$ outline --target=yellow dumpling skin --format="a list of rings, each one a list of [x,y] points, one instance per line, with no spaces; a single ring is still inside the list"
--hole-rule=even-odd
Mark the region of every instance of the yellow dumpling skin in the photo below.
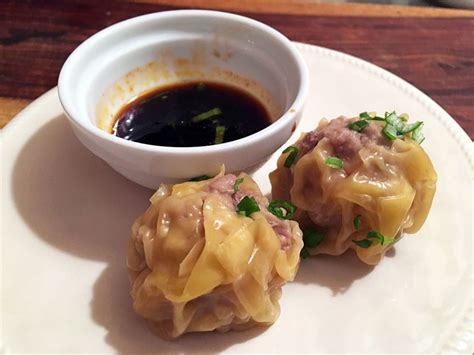
[[[404,233],[415,233],[421,228],[429,212],[436,189],[437,176],[430,159],[421,146],[408,135],[391,141],[382,134],[383,122],[371,121],[361,133],[347,127],[359,119],[342,116],[331,121],[322,120],[316,130],[302,135],[294,145],[299,151],[298,158],[288,167],[284,166],[289,154],[282,154],[278,161],[277,169],[270,174],[273,198],[290,200],[298,209],[296,217],[302,228],[312,228],[322,233],[324,237],[318,245],[308,248],[309,254],[313,255],[322,254],[339,255],[352,248],[361,260],[368,264],[377,264],[385,254]],[[339,168],[327,163],[330,157],[337,158],[343,165]],[[383,241],[373,237],[374,232],[384,237]]]
[[[172,186],[164,185],[150,198],[151,205],[133,224],[131,237],[128,244],[127,263],[132,289],[133,308],[139,315],[148,320],[153,331],[165,338],[175,338],[187,332],[222,331],[247,328],[257,324],[270,325],[279,317],[279,301],[282,285],[295,277],[299,263],[299,254],[303,244],[301,231],[295,221],[278,220],[267,211],[268,202],[252,179],[243,173],[238,176],[222,172],[215,177],[206,181],[188,182]],[[251,196],[261,209],[247,216],[236,212],[236,205],[246,196]]]

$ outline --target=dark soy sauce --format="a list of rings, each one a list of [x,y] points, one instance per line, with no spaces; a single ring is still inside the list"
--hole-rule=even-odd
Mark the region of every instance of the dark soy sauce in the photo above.
[[[271,124],[271,119],[265,107],[255,98],[249,94],[237,88],[219,83],[206,82],[204,83],[183,83],[157,89],[139,97],[122,108],[117,115],[113,132],[116,136],[129,140],[146,144],[163,146],[182,147],[204,146],[228,142],[250,135],[261,130]]]

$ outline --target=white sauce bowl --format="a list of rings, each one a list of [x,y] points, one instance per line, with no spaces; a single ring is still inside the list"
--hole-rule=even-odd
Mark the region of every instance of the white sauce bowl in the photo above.
[[[198,10],[179,10],[150,14],[130,19],[106,28],[83,42],[67,59],[60,73],[58,84],[60,101],[76,135],[87,148],[104,160],[114,169],[129,179],[144,186],[155,189],[163,182],[174,182],[203,174],[214,175],[221,164],[225,164],[228,172],[249,170],[262,163],[290,137],[292,130],[299,123],[309,86],[308,70],[300,54],[286,37],[272,28],[249,18],[222,12]],[[234,85],[250,92],[266,105],[274,121],[270,126],[252,135],[230,142],[217,145],[194,147],[172,147],[148,145],[119,138],[109,132],[116,112],[132,99],[144,92],[157,87],[175,82],[200,80],[219,81]]]

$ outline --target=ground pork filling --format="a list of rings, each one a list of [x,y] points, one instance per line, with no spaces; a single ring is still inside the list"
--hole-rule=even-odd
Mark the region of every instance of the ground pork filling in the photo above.
[[[323,138],[327,138],[334,149],[337,156],[342,159],[351,159],[364,147],[374,144],[379,145],[386,145],[390,143],[382,134],[383,124],[377,121],[368,121],[369,125],[364,128],[362,132],[355,131],[348,128],[349,124],[358,121],[358,118],[347,118],[344,115],[332,120],[325,126],[321,128],[320,127],[306,134],[301,141],[300,152],[300,157],[311,151]]]
[[[234,209],[245,196],[254,197],[263,215],[278,236],[283,250],[286,250],[290,248],[292,244],[292,234],[290,225],[288,221],[280,219],[268,211],[268,199],[253,190],[248,190],[241,187],[238,191],[234,191],[234,185],[237,178],[234,174],[227,174],[226,175],[214,178],[206,188],[206,191],[215,194],[220,195],[225,201],[231,201]]]

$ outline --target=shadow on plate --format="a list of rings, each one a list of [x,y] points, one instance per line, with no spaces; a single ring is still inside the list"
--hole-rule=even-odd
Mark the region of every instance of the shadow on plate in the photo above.
[[[320,255],[306,259],[301,261],[300,268],[294,282],[309,284],[309,283],[318,284],[331,290],[334,296],[345,293],[355,281],[364,277],[374,270],[374,266],[368,265],[360,261],[355,253],[351,249],[340,256]]]
[[[107,330],[106,341],[120,353],[169,352],[217,352],[254,337],[268,329],[263,327],[241,332],[233,332],[223,335],[215,333],[186,336],[176,342],[163,341],[151,333],[143,320],[136,316],[132,309],[125,263],[127,242],[132,221],[147,207],[152,191],[130,182],[114,171],[91,153],[77,140],[64,117],[60,116],[53,119],[39,129],[25,145],[20,153],[13,172],[12,185],[13,198],[20,214],[29,227],[41,238],[52,246],[77,257],[90,260],[104,262],[107,266],[94,284],[93,297],[90,304],[91,316],[95,322]]]

